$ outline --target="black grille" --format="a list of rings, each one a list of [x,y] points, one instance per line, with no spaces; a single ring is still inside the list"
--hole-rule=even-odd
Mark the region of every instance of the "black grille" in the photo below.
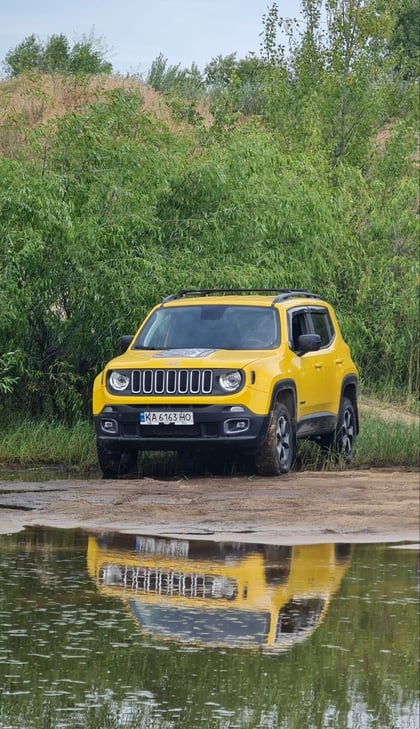
[[[110,586],[116,586],[139,592],[171,596],[194,597],[234,600],[237,595],[237,585],[234,579],[199,573],[184,573],[173,570],[163,570],[146,567],[138,567],[127,565],[118,565],[112,564],[101,567],[99,574],[99,584]]]
[[[213,370],[203,369],[142,369],[132,371],[131,380],[131,390],[132,394],[148,395],[152,396],[161,395],[206,395],[211,394],[213,386]]]

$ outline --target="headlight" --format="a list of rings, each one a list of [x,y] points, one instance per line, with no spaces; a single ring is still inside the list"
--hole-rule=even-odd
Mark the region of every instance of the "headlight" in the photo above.
[[[122,372],[117,371],[113,371],[109,377],[109,384],[112,389],[121,392],[125,390],[129,387],[130,383],[130,377]]]
[[[123,573],[121,568],[117,565],[109,564],[105,564],[101,569],[99,575],[101,583],[109,586],[113,585],[122,586],[123,582]]]
[[[242,377],[240,371],[233,371],[219,376],[219,383],[222,389],[228,392],[232,392],[238,389],[241,385],[242,381]]]

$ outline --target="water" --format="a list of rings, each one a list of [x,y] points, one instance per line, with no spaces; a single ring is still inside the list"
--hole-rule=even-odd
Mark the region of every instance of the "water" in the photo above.
[[[418,679],[419,623],[418,552],[407,545],[299,545],[292,547],[158,539],[141,535],[89,535],[79,531],[29,529],[22,533],[0,537],[0,729],[66,729],[71,728],[182,729],[305,729],[330,727],[334,729],[419,729]]]

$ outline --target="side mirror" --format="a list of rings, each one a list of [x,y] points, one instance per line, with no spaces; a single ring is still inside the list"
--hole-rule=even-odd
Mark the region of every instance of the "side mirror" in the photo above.
[[[298,337],[297,344],[297,354],[302,355],[311,351],[319,351],[321,344],[321,339],[320,335],[316,334],[303,334]]]
[[[122,335],[119,341],[119,349],[121,354],[125,352],[128,348],[133,340],[133,335]]]

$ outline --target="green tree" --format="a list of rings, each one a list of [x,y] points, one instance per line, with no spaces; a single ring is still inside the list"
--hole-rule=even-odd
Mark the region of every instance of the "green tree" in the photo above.
[[[211,100],[212,109],[217,118],[222,109],[228,118],[237,110],[245,114],[259,114],[266,103],[265,86],[266,62],[252,53],[243,59],[236,60],[236,54],[232,53],[224,57],[220,55],[213,59],[206,65],[204,73],[206,86]]]
[[[15,112],[6,120],[13,144],[13,159],[0,158],[0,352],[0,390],[12,408],[59,418],[88,411],[92,376],[114,352],[120,334],[132,332],[153,303],[169,292],[185,286],[305,286],[325,294],[335,305],[366,382],[384,381],[418,393],[418,342],[417,329],[418,222],[415,214],[418,190],[416,140],[418,106],[415,80],[401,77],[389,42],[398,24],[394,4],[381,9],[379,0],[330,0],[326,28],[323,24],[324,8],[317,0],[305,0],[302,28],[281,19],[275,5],[268,13],[260,57],[215,59],[206,83],[223,84],[218,94],[210,96],[215,122],[209,128],[195,123],[195,116],[184,113],[182,125],[167,125],[154,119],[143,107],[140,95],[116,89],[75,113],[66,114],[31,132]],[[191,78],[195,89],[205,82],[198,70],[190,75],[158,56],[148,79],[180,110],[192,109],[195,101],[182,96]],[[50,67],[65,62],[67,48],[64,36],[50,39]],[[257,118],[243,116],[246,92],[260,93]],[[279,45],[276,33],[285,29],[289,49]],[[40,89],[30,83],[28,92],[35,99]],[[78,78],[71,85],[77,91]]]
[[[70,51],[69,66],[70,73],[79,75],[112,74],[112,64],[104,59],[107,51],[102,39],[95,38],[92,34],[88,36],[83,36],[82,40],[75,43]]]
[[[63,34],[53,35],[44,43],[33,33],[13,49],[7,52],[3,66],[8,77],[16,77],[23,73],[34,72],[80,74],[97,74],[101,73],[108,74],[112,73],[112,65],[106,59],[107,50],[102,39],[95,38],[93,34],[83,37],[81,41],[76,42],[71,49],[67,39]]]
[[[62,34],[49,37],[42,56],[42,62],[41,66],[42,70],[48,73],[68,73],[70,66],[70,47],[67,38]]]
[[[132,330],[164,288],[168,273],[168,258],[160,256],[153,204],[160,189],[166,186],[168,177],[186,158],[188,142],[177,138],[141,113],[141,100],[138,95],[116,91],[82,115],[70,114],[40,129],[32,140],[29,162],[0,159],[0,351],[18,354],[0,362],[0,389],[15,389],[9,399],[15,409],[38,415],[67,418],[88,412],[91,382],[98,365],[113,355],[120,333]]]
[[[203,94],[204,87],[204,83],[202,75],[197,65],[194,62],[189,69],[181,69],[180,64],[174,65],[168,65],[168,59],[163,56],[163,54],[159,54],[153,61],[144,81],[156,91],[173,96],[178,96],[189,99],[195,99]]]
[[[360,0],[328,0],[327,6],[328,20],[328,38],[326,74],[324,86],[327,114],[323,117],[325,139],[331,139],[332,160],[334,164],[342,157],[359,162],[364,159],[371,135],[383,125],[388,115],[386,104],[386,98],[391,81],[390,76],[391,65],[385,62],[385,57],[392,26],[392,4],[383,5],[381,1],[373,0],[365,3]]]
[[[43,45],[35,35],[31,34],[13,49],[9,50],[5,57],[3,65],[7,76],[17,76],[28,71],[38,70],[41,68],[44,51]]]
[[[417,79],[420,75],[420,7],[417,0],[401,0],[397,7],[395,27],[394,26],[390,43],[390,51],[396,55],[396,65],[397,69],[405,79]]]
[[[225,88],[233,81],[237,73],[238,64],[236,58],[236,53],[232,53],[225,56],[220,55],[214,58],[204,68],[205,81],[208,87]]]
[[[380,129],[392,112],[391,105],[393,80],[392,71],[393,61],[389,55],[389,45],[395,14],[394,3],[384,3],[380,0],[312,0],[303,0],[302,5],[302,23],[298,30],[296,25],[279,17],[277,6],[273,5],[265,20],[262,49],[263,56],[269,63],[268,83],[269,89],[266,117],[271,126],[280,132],[288,148],[293,149],[304,144],[315,149],[327,150],[333,165],[344,159],[357,165],[363,163],[373,135]],[[279,30],[287,37],[288,51],[276,41]]]

